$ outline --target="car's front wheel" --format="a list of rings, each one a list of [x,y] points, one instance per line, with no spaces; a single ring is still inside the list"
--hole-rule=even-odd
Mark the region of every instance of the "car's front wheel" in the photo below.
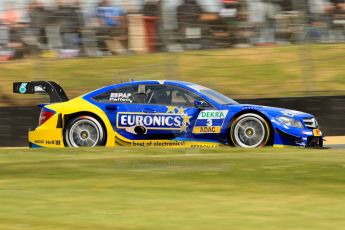
[[[233,143],[236,147],[251,148],[263,147],[267,144],[270,137],[270,128],[268,124],[264,118],[256,114],[252,113],[248,113],[240,116],[235,119],[231,126],[230,133],[231,139]]]
[[[98,120],[93,117],[89,116],[80,116],[73,119],[67,123],[64,133],[65,141],[68,147],[91,147],[100,146],[104,144],[105,138],[105,133],[104,129]]]

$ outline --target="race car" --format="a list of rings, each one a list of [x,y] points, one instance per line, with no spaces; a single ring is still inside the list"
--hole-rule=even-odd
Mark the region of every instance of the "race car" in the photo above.
[[[317,120],[313,115],[292,110],[257,105],[241,104],[222,94],[206,87],[192,83],[179,81],[148,80],[146,81],[133,81],[107,86],[73,99],[69,100],[62,88],[54,82],[48,81],[19,82],[13,83],[13,92],[21,94],[44,94],[50,96],[50,104],[42,104],[38,127],[34,130],[29,132],[29,146],[33,148],[50,147],[138,146],[151,147],[208,147],[233,146],[247,148],[254,148],[268,146],[286,146],[323,147],[323,135],[319,128]]]

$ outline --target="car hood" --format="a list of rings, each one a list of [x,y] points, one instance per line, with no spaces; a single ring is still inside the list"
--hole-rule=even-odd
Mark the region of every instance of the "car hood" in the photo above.
[[[229,105],[228,107],[230,111],[232,110],[236,112],[238,112],[244,110],[256,110],[269,115],[273,117],[279,116],[283,116],[292,117],[296,119],[310,118],[315,117],[312,115],[307,113],[294,110],[287,109],[276,107],[265,106],[248,104],[240,104],[236,105]]]

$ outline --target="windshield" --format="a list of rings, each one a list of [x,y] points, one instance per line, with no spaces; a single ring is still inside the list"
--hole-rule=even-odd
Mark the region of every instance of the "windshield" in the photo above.
[[[200,92],[200,93],[213,100],[219,104],[225,105],[229,105],[238,104],[238,102],[216,91],[209,89],[202,89],[198,91]]]

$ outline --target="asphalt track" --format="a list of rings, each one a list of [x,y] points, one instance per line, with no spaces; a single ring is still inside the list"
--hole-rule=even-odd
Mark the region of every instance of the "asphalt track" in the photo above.
[[[345,149],[345,144],[341,144],[337,145],[325,145],[326,148],[337,149]]]

